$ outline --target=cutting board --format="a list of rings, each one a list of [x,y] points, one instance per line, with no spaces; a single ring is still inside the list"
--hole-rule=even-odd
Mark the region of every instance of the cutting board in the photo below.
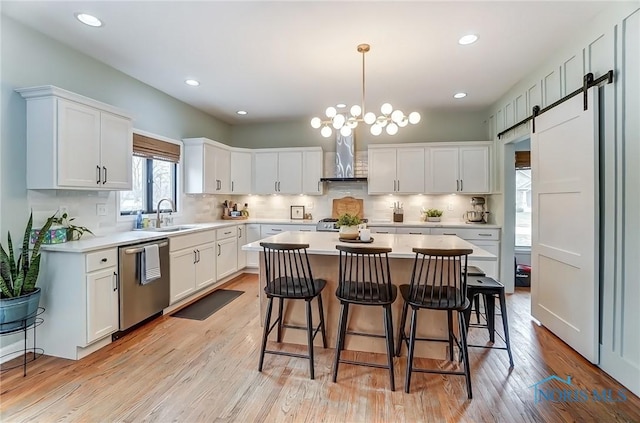
[[[338,199],[333,199],[332,214],[332,218],[337,219],[341,215],[347,213],[351,215],[354,215],[360,218],[364,218],[363,200],[352,197],[345,197]]]

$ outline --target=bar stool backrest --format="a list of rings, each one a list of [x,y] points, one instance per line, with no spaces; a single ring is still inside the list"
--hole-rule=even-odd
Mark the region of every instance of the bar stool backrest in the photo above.
[[[313,278],[309,261],[306,249],[310,246],[306,244],[276,243],[264,243],[259,243],[263,248],[266,282],[273,284],[274,292],[287,292],[296,295],[302,295],[306,293],[313,296],[317,295],[316,286],[313,282]]]
[[[345,298],[355,301],[366,301],[372,298],[383,299],[390,299],[392,295],[392,284],[388,257],[388,253],[393,250],[389,248],[373,248],[337,245],[336,249],[340,250],[339,267],[339,285],[336,293],[338,297]]]
[[[454,308],[462,306],[466,302],[467,279],[467,257],[474,251],[470,249],[434,249],[412,248],[416,254],[410,287],[409,303],[427,303],[445,308]]]

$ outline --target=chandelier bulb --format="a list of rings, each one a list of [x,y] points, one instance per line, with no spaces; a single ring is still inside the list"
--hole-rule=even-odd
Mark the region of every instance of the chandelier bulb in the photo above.
[[[376,123],[371,126],[370,131],[372,135],[377,136],[381,134],[382,132],[382,127],[377,123]]]
[[[399,122],[397,122],[397,125],[401,128],[406,127],[408,125],[409,121],[407,117],[405,115],[402,120]]]
[[[327,117],[330,118],[334,118],[332,117],[336,116],[337,112],[336,108],[335,108],[331,106],[327,108],[325,112]]]
[[[384,116],[378,116],[376,120],[376,124],[382,128],[386,126],[388,122],[388,118]]]
[[[340,129],[340,134],[344,137],[349,137],[352,133],[352,128],[346,125]]]
[[[311,124],[312,128],[317,129],[319,129],[321,126],[321,119],[317,117],[315,117],[311,120]]]
[[[376,116],[375,113],[371,112],[367,112],[364,116],[364,122],[370,125],[374,124],[376,120]]]
[[[350,112],[353,117],[359,117],[362,112],[361,106],[355,105],[351,107]]]
[[[398,123],[404,118],[404,113],[400,110],[396,110],[391,113],[391,118],[393,122]]]
[[[332,126],[337,130],[343,127],[345,123],[346,120],[344,115],[340,114],[338,114],[334,116],[332,120]]]
[[[417,112],[411,112],[409,115],[408,120],[409,118],[409,123],[414,124],[415,124],[419,123],[421,119],[421,115]]]
[[[388,115],[392,113],[393,109],[392,105],[389,103],[384,103],[381,107],[381,113],[385,115]]]
[[[330,127],[328,126],[324,126],[321,130],[321,135],[326,138],[330,137],[332,135],[332,131]]]
[[[397,134],[398,130],[398,125],[397,127],[396,123],[390,122],[386,127],[386,131],[388,135],[393,135]]]
[[[357,127],[358,123],[358,122],[357,118],[353,117],[351,117],[347,120],[346,125],[347,125],[352,129]]]

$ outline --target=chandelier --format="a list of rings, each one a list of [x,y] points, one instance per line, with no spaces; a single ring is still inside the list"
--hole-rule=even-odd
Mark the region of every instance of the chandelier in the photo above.
[[[372,112],[365,112],[365,55],[370,49],[370,44],[361,44],[357,46],[357,51],[362,54],[362,100],[361,105],[354,105],[350,108],[349,113],[339,113],[335,107],[331,106],[325,110],[326,119],[324,120],[318,117],[314,117],[311,121],[311,126],[316,129],[321,129],[321,136],[329,138],[332,134],[334,129],[343,136],[349,137],[360,122],[370,125],[370,131],[372,135],[377,136],[381,134],[384,129],[388,135],[395,135],[401,127],[405,127],[409,124],[416,124],[420,121],[421,117],[419,113],[414,111],[407,116],[400,110],[394,110],[390,103],[385,103],[381,106],[379,116]]]

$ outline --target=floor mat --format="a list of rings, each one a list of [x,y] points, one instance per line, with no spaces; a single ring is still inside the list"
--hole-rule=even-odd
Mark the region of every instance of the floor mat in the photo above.
[[[196,320],[204,320],[233,300],[244,293],[244,291],[221,289],[215,291],[171,315],[171,316]]]

